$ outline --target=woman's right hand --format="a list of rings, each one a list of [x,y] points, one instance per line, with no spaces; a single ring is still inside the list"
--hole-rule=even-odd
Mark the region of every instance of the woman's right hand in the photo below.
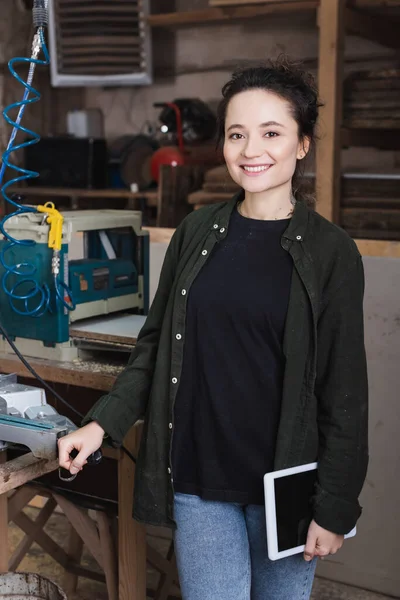
[[[105,432],[103,428],[94,420],[87,425],[63,437],[58,440],[59,467],[68,470],[72,475],[76,475],[80,471],[87,462],[87,458],[101,447]],[[73,459],[70,455],[75,448],[78,452],[77,456]]]

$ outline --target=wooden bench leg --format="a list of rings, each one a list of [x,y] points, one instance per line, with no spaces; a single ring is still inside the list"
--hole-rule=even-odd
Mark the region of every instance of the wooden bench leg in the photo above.
[[[3,540],[0,544],[0,572],[6,572],[8,569],[8,502],[7,493],[0,495],[0,540]],[[6,451],[0,451],[0,464],[5,464],[7,457]]]
[[[167,554],[167,561],[169,562],[169,566],[167,571],[161,574],[160,579],[154,598],[154,600],[167,600],[171,592],[171,588],[174,582],[178,580],[176,564],[174,549],[174,545],[172,541]]]
[[[15,571],[22,560],[36,539],[38,533],[42,531],[45,525],[53,513],[57,505],[54,499],[49,499],[46,503],[44,507],[40,510],[39,514],[33,524],[34,525],[31,530],[23,539],[17,547],[10,558],[9,567],[9,571]]]
[[[110,520],[104,512],[98,511],[96,516],[98,524],[99,530],[100,543],[103,559],[103,568],[105,575],[109,600],[118,600],[118,564],[111,528]]]
[[[72,525],[70,527],[68,549],[68,557],[73,561],[79,564],[81,560],[83,549],[83,542],[81,538],[76,531]],[[78,583],[78,575],[74,573],[70,572],[66,570],[64,574],[63,587],[64,590],[67,595],[77,592],[76,591]]]

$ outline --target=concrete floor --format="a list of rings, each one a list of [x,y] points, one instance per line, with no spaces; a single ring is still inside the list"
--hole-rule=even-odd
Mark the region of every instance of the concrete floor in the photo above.
[[[314,585],[312,600],[389,600],[389,597],[348,586],[331,582],[323,579],[317,578]],[[46,554],[42,550],[39,546],[33,544],[29,552],[19,566],[18,570],[38,573],[51,579],[62,588],[63,584],[63,569]],[[82,578],[79,581],[77,593],[69,596],[68,600],[107,600],[105,585]],[[63,514],[53,514],[45,528],[47,533],[58,543],[64,547],[68,538],[68,524]],[[22,539],[23,533],[12,523],[9,528],[9,547],[11,554]],[[84,553],[82,564],[95,570],[97,565],[90,555]],[[149,568],[148,575],[149,587],[154,588],[157,583],[157,574]],[[29,507],[26,511],[33,520],[36,516],[37,510]]]

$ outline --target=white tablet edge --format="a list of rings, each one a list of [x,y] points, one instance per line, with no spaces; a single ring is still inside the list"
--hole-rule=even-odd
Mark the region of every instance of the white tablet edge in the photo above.
[[[304,552],[305,546],[303,545],[279,552],[278,548],[277,527],[275,499],[275,493],[274,480],[283,475],[289,475],[312,470],[317,469],[319,463],[315,462],[299,466],[272,472],[265,474],[264,479],[265,506],[266,516],[266,529],[268,552],[269,560],[276,560]],[[348,534],[344,536],[347,539],[356,536],[356,526]]]
[[[277,527],[274,479],[284,475],[289,475],[304,472],[317,469],[317,462],[306,464],[286,469],[271,472],[264,475],[265,510],[266,512],[266,529],[268,553],[270,560],[275,560],[296,554],[301,552],[304,547],[300,546],[279,552],[278,548]]]

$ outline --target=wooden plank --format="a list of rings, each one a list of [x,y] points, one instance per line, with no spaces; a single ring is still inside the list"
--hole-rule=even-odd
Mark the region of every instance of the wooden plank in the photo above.
[[[143,229],[149,232],[150,239],[150,243],[169,243],[176,228],[154,227],[143,227]]]
[[[394,129],[398,134],[400,127],[400,118],[382,118],[374,120],[368,119],[363,119],[360,114],[360,117],[356,116],[352,117],[346,117],[345,124],[348,128],[361,129],[365,129],[368,131],[374,129],[382,130],[383,129],[391,130]]]
[[[43,506],[34,522],[34,526],[29,534],[26,534],[14,551],[10,558],[8,570],[15,571],[18,567],[34,542],[35,542],[36,534],[42,530],[53,513],[57,504],[53,498],[47,500],[46,504]]]
[[[174,27],[227,22],[238,20],[258,18],[275,14],[285,14],[299,12],[316,10],[319,4],[319,0],[298,1],[294,0],[283,3],[278,2],[256,6],[242,6],[218,8],[212,8],[194,11],[186,11],[149,15],[146,20],[151,27]]]
[[[171,228],[176,227],[190,211],[187,200],[190,192],[200,188],[203,180],[203,168],[199,166],[182,166],[172,167],[168,165],[162,165],[160,169],[159,201],[157,213],[157,226]]]
[[[88,340],[101,341],[131,345],[135,345],[139,333],[147,317],[140,315],[109,315],[106,317],[102,317],[78,322],[73,324],[70,329],[70,336],[74,338],[83,338]]]
[[[399,146],[399,131],[394,131],[390,129],[378,129],[374,130],[358,129],[343,127],[340,134],[342,147],[350,147],[354,146],[359,147],[364,147],[369,146],[389,150],[398,150]]]
[[[101,198],[112,198],[121,199],[119,198],[131,199],[146,198],[152,206],[156,205],[156,202],[158,195],[157,191],[131,192],[128,190],[123,189],[119,190],[113,189],[107,190],[101,189],[97,190],[91,189],[80,189],[60,187],[61,188],[39,187],[21,187],[13,186],[7,190],[11,193],[15,193],[27,196],[60,197]]]
[[[371,14],[365,11],[355,10],[347,7],[344,13],[345,28],[348,33],[359,36],[378,43],[386,47],[396,49],[400,49],[400,38],[399,34],[400,20],[392,15],[384,16],[375,13]]]
[[[64,363],[42,359],[31,358],[29,361],[31,365],[44,380],[55,383],[62,383],[75,386],[89,388],[102,391],[110,391],[118,374],[123,370],[124,366],[118,363],[112,364],[105,361],[78,361],[75,363]],[[21,377],[25,377],[32,378],[32,375],[19,360],[18,358],[12,355],[0,354],[0,371],[3,373],[14,373]]]
[[[318,142],[316,152],[316,187],[317,209],[324,217],[334,222],[338,222],[339,214],[340,182],[340,129],[342,113],[342,91],[343,69],[344,39],[343,19],[345,4],[345,0],[321,0],[319,14],[319,61],[318,80],[320,97],[324,105],[320,111],[321,138]]]
[[[97,511],[96,516],[98,525],[101,550],[103,558],[103,569],[105,574],[108,596],[109,600],[118,600],[118,564],[117,555],[111,530],[109,518],[103,511]]]
[[[357,8],[392,8],[400,6],[400,0],[349,0],[349,5],[353,6]]]
[[[29,486],[22,486],[13,493],[11,497],[8,498],[8,521],[13,521],[14,516],[20,512],[31,500],[36,494],[36,490]],[[39,507],[43,509],[43,504]]]
[[[122,453],[118,464],[118,537],[119,577],[119,600],[146,600],[146,531],[143,525],[133,520],[132,514],[135,465],[125,453]],[[137,455],[141,431],[140,427],[132,427],[124,440],[124,445],[133,455]]]
[[[202,204],[206,205],[208,204],[221,202],[226,201],[232,198],[232,194],[223,192],[209,192],[201,190],[189,194],[188,199],[188,203],[196,205]]]
[[[0,494],[4,494],[26,483],[58,468],[58,460],[51,461],[35,458],[31,452],[27,454],[6,462],[0,466]]]
[[[400,242],[394,241],[389,241],[369,239],[355,239],[358,249],[362,256],[390,257],[391,258],[400,258]]]
[[[23,511],[14,517],[14,523],[28,535],[30,535],[35,532],[35,542],[42,547],[45,552],[51,556],[55,561],[65,568],[68,563],[68,554],[43,530],[36,531],[35,524]]]
[[[275,4],[287,2],[289,0],[209,0],[209,5],[213,7],[216,6],[216,7],[220,6],[224,7],[228,6],[239,5],[243,6],[243,5],[266,4],[270,3],[271,4]]]
[[[53,492],[53,496],[78,534],[82,539],[84,543],[100,567],[103,568],[103,557],[99,541],[99,537],[95,523],[88,515],[86,511],[75,505],[63,496]]]
[[[83,549],[83,541],[74,528],[70,526],[69,538],[68,543],[68,555],[70,560],[80,565]],[[74,573],[70,571],[67,566],[67,568],[64,574],[63,585],[63,589],[67,595],[72,594],[76,592],[78,581],[78,576]]]
[[[0,544],[0,573],[8,572],[8,498],[5,492],[9,490],[4,490],[0,496],[0,540],[3,540]],[[6,465],[7,456],[6,451],[0,451],[0,470],[4,468],[5,463]]]

